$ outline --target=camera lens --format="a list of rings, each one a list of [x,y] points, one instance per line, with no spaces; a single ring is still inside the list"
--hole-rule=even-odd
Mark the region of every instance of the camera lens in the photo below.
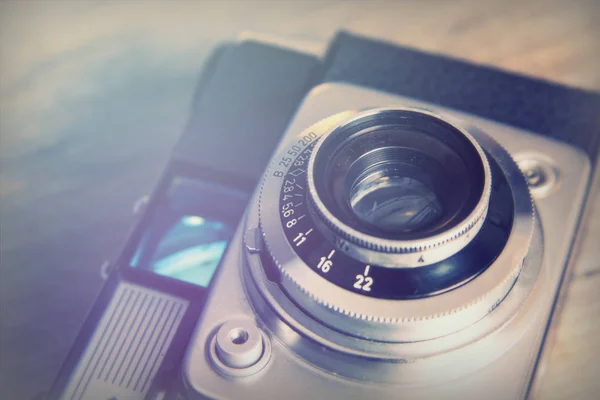
[[[390,110],[367,115],[337,128],[326,136],[313,155],[313,162],[308,172],[315,209],[326,226],[352,243],[370,249],[395,253],[408,253],[416,249],[437,247],[450,242],[476,226],[485,215],[489,198],[490,175],[488,163],[484,153],[468,134],[444,121],[426,113],[409,110]],[[427,257],[432,262],[449,256],[467,244],[463,241],[447,247],[447,252],[437,257]],[[400,256],[392,260],[402,266],[410,266]],[[365,255],[365,261],[373,261],[373,254]]]
[[[262,237],[265,251],[260,253],[260,262],[251,268],[258,282],[265,278],[276,284],[264,289],[275,296],[279,287],[293,301],[289,305],[283,297],[273,297],[273,304],[285,304],[293,312],[297,306],[325,325],[352,336],[381,341],[419,341],[446,335],[473,323],[494,308],[511,288],[523,265],[532,238],[534,215],[526,180],[509,154],[487,134],[470,125],[468,131],[452,118],[439,116],[428,111],[409,108],[378,108],[359,112],[351,110],[331,116],[309,127],[295,138],[274,158],[265,175],[258,203],[258,218],[261,235],[248,234],[247,249],[256,249],[255,238]]]
[[[459,154],[440,141],[422,132],[391,127],[382,128],[359,133],[343,144],[325,166],[325,189],[330,191],[323,196],[341,219],[356,229],[383,237],[402,239],[424,237],[449,224],[458,217],[468,204],[471,192],[481,194],[483,186],[482,174],[467,177],[467,166]],[[477,171],[483,168],[476,152],[471,164]],[[478,199],[472,198],[471,204]]]

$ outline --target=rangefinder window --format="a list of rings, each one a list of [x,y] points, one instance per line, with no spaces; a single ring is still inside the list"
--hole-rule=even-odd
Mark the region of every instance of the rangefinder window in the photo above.
[[[130,267],[143,269],[158,275],[168,277],[203,287],[208,287],[240,219],[248,199],[245,193],[228,187],[188,178],[175,177],[164,195],[160,198],[151,215],[130,263]]]

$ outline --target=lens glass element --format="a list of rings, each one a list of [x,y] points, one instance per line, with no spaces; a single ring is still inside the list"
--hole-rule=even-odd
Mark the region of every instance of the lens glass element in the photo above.
[[[434,191],[416,178],[402,173],[402,166],[390,162],[379,165],[370,173],[364,177],[355,181],[352,185],[350,195],[350,205],[356,216],[365,223],[386,232],[410,232],[424,228],[436,222],[442,215],[443,209]]]

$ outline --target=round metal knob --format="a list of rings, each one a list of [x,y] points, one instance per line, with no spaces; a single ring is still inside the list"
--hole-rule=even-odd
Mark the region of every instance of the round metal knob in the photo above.
[[[219,359],[226,365],[233,368],[246,368],[256,363],[260,358],[263,352],[263,346],[262,335],[259,329],[249,320],[235,320],[224,323],[216,334],[216,348]]]
[[[249,319],[235,319],[226,322],[219,328],[216,334],[212,339],[210,347],[210,356],[217,371],[227,376],[240,377],[251,375],[261,370],[270,359],[271,349],[270,343],[267,337],[262,330],[257,327],[253,320]]]

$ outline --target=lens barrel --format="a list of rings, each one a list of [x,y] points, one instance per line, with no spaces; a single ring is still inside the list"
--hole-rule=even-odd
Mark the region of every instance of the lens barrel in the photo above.
[[[315,146],[307,171],[309,192],[313,209],[325,229],[346,241],[345,251],[363,261],[391,267],[419,267],[429,265],[451,256],[467,245],[481,227],[488,209],[491,184],[490,166],[484,151],[468,133],[426,112],[406,109],[379,109],[360,113],[349,121],[333,129]]]

